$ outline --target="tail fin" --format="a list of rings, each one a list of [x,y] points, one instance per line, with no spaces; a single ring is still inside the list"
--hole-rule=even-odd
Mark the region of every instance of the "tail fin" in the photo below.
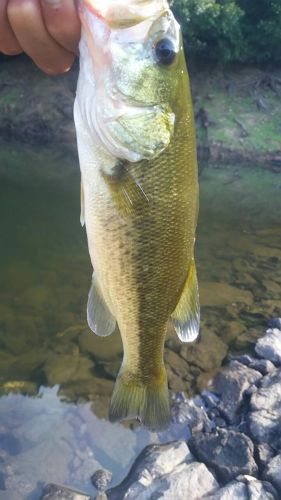
[[[159,431],[167,428],[171,420],[171,415],[166,374],[164,365],[161,380],[153,381],[149,381],[146,383],[140,382],[136,375],[127,371],[125,372],[121,369],[114,388],[109,411],[109,420],[113,422],[125,419],[135,418],[139,418],[142,423],[148,428],[153,431]]]

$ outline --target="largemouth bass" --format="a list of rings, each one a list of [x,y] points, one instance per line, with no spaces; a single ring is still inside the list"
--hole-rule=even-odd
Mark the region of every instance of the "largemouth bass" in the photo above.
[[[80,44],[80,70],[74,111],[81,171],[81,223],[85,221],[90,256],[94,271],[88,299],[87,314],[89,326],[97,335],[106,336],[113,332],[117,323],[121,334],[124,351],[123,362],[115,384],[108,417],[113,421],[138,417],[148,428],[156,430],[165,428],[170,423],[170,408],[166,373],[163,361],[164,342],[168,324],[171,320],[181,341],[192,341],[197,337],[199,329],[199,308],[198,289],[194,256],[194,246],[198,207],[198,188],[195,133],[191,98],[180,30],[166,0],[85,0],[80,2],[80,15],[82,23],[82,36]]]

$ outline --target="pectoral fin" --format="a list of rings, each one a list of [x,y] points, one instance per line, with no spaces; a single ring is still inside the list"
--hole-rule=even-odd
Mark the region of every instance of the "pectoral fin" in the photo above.
[[[131,214],[137,211],[146,210],[149,205],[149,199],[138,180],[136,180],[130,171],[127,160],[118,160],[111,175],[103,173],[105,179],[111,192],[113,202],[117,205],[118,209],[125,214]]]
[[[92,284],[90,290],[88,298],[87,311],[87,318],[88,324],[90,328],[96,335],[101,336],[107,336],[111,334],[115,329],[116,321],[114,317],[111,313],[104,299],[94,274],[93,275]]]
[[[178,336],[182,342],[191,342],[195,340],[199,334],[200,314],[199,296],[195,262],[192,260],[184,287],[179,302],[171,316],[172,321]]]
[[[83,227],[85,223],[85,217],[84,200],[84,192],[82,178],[81,179],[81,184],[80,197],[81,207],[80,218],[80,222],[82,226]]]

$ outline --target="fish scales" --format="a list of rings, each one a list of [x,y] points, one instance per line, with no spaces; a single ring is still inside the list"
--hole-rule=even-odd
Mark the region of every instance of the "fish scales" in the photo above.
[[[162,152],[147,158],[131,161],[123,153],[123,159],[109,151],[87,129],[78,99],[75,112],[79,154],[84,195],[84,209],[89,249],[94,271],[94,282],[109,314],[117,321],[123,342],[124,358],[113,395],[111,406],[111,419],[138,417],[150,428],[159,429],[167,425],[170,417],[167,401],[167,385],[163,359],[164,342],[168,323],[182,296],[186,294],[185,287],[193,263],[195,230],[197,218],[198,192],[195,134],[189,83],[182,48],[176,71],[177,89],[170,105],[175,117],[174,127],[169,142]],[[77,95],[88,94],[89,83],[80,78]],[[176,325],[185,323],[179,315],[173,319]],[[93,304],[94,325],[99,313]],[[197,297],[186,300],[189,305],[193,303],[199,301]],[[196,283],[191,282],[188,293],[194,287],[197,294]],[[159,130],[160,140],[162,131],[160,122]]]

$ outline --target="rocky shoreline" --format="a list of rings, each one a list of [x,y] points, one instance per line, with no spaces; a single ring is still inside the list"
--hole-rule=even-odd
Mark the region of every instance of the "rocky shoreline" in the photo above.
[[[254,355],[246,354],[230,358],[211,383],[208,390],[204,390],[196,398],[189,399],[182,393],[176,393],[173,398],[173,422],[187,427],[189,438],[185,441],[176,441],[160,445],[149,445],[141,453],[134,463],[128,475],[118,486],[108,489],[111,477],[110,471],[98,470],[91,479],[98,491],[96,500],[133,500],[137,499],[148,500],[159,498],[175,500],[185,498],[192,500],[204,498],[211,500],[237,499],[242,500],[278,500],[281,496],[281,319],[273,319],[265,335],[257,340]],[[41,500],[84,500],[92,498],[87,494],[52,484],[45,487]]]

